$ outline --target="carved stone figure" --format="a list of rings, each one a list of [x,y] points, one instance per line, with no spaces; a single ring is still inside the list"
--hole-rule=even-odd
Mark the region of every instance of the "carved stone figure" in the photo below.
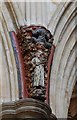
[[[36,86],[43,86],[44,88],[44,68],[41,63],[41,61],[37,58],[39,57],[34,57],[32,60],[32,64],[34,64],[35,68],[34,69],[34,73],[32,78],[33,80],[33,87]]]
[[[50,49],[52,45],[53,41],[53,38],[50,32],[50,31],[45,28],[41,26],[31,26],[29,27],[21,27],[21,28],[18,34],[17,35],[19,42],[21,50],[21,52],[23,57],[25,69],[25,79],[27,83],[28,94],[30,98],[31,97],[42,101],[45,101],[46,97],[46,91],[47,79],[48,65],[47,67],[48,63],[48,58],[50,53]]]
[[[50,48],[51,47],[51,43],[48,42],[48,41],[50,37],[50,32],[48,33],[45,29],[39,28],[40,29],[36,29],[36,30],[32,32],[32,39],[34,43],[41,42],[42,45],[43,43],[46,48]]]

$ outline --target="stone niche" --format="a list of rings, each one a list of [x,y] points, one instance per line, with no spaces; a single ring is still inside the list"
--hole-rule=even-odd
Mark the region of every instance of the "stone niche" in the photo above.
[[[14,102],[6,103],[2,104],[2,111],[0,115],[1,117],[2,115],[2,120],[28,120],[28,118],[32,120],[40,120],[38,119],[43,120],[56,120],[56,118],[52,113],[51,109],[50,109],[49,105],[45,104],[47,103],[41,102],[39,101],[34,99],[28,98],[24,99],[22,99]]]

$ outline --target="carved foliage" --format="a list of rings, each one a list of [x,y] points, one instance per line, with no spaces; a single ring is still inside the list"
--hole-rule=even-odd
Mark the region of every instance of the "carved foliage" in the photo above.
[[[53,39],[53,38],[50,32],[45,28],[41,26],[28,26],[30,27],[23,26],[25,27],[21,27],[18,31],[17,35],[18,41],[21,51],[22,56],[24,61],[25,71],[25,79],[27,84],[28,94],[29,97],[34,97],[32,98],[38,99],[44,101],[46,99],[45,94],[46,90],[47,78],[48,66],[47,68],[48,57],[50,53],[50,49],[52,45]]]

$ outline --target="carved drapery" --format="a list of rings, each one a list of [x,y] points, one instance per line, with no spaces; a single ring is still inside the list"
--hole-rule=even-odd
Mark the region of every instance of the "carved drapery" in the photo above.
[[[53,41],[53,37],[50,32],[50,31],[45,28],[46,27],[40,26],[28,26],[30,27],[25,26],[24,27],[20,27],[20,28],[17,32],[17,36],[18,42],[20,49],[24,64],[25,78],[28,94],[28,97],[31,98],[37,99],[43,101],[45,101],[46,97],[46,91],[48,75],[48,60],[50,53],[51,48]]]

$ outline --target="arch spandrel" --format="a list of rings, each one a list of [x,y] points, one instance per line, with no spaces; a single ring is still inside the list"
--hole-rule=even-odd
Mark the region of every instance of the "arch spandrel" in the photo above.
[[[60,3],[57,9],[51,18],[47,27],[51,32],[54,36],[54,43],[56,47],[53,60],[53,64],[51,69],[50,86],[50,105],[54,114],[58,117],[67,117],[68,112],[68,108],[70,100],[72,93],[73,88],[75,83],[75,64],[74,60],[75,56],[74,52],[75,44],[75,39],[74,35],[75,31],[75,3]],[[7,8],[9,13],[10,12],[12,14],[14,19],[11,18],[10,14],[9,15],[11,20],[14,27],[14,31],[20,26],[25,24],[25,20],[24,19],[20,13],[18,13],[18,9],[20,11],[18,7],[15,7],[18,5],[15,3],[11,3],[10,5],[9,3],[10,9]],[[16,71],[17,73],[16,63],[12,61],[14,60],[15,61],[13,50],[13,49],[10,42],[8,46],[10,54],[10,60],[13,65],[14,75],[16,84],[17,94],[15,98],[14,96],[14,100],[17,99],[18,99],[18,90],[19,92],[17,85],[18,87],[17,75]],[[5,20],[5,15],[4,16],[4,21],[6,22],[7,30],[5,27],[5,31],[8,31],[8,32],[5,32],[8,34],[10,26],[9,28],[8,25],[11,25],[9,24],[7,18]],[[6,35],[8,40],[9,43],[10,41],[9,35]],[[71,51],[73,51],[72,53],[71,55]],[[5,6],[6,8],[6,5]],[[8,64],[9,66],[9,63]],[[62,98],[64,99],[61,99]]]

